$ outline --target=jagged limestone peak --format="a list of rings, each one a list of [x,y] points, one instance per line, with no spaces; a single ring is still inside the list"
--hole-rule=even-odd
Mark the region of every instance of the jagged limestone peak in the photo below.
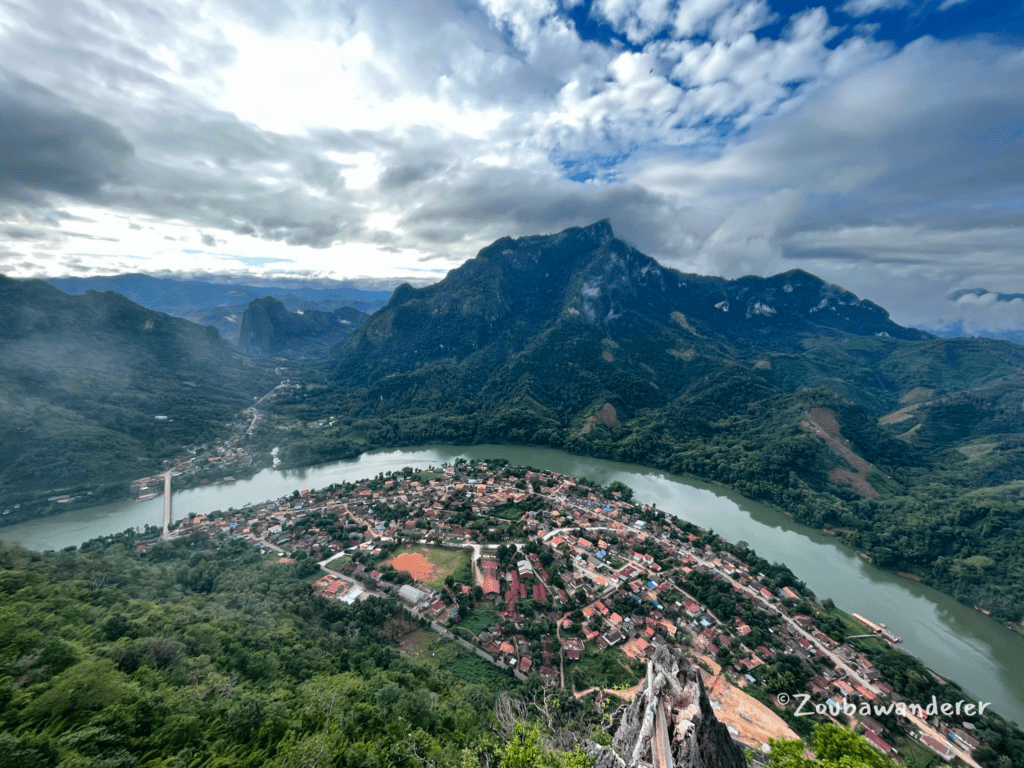
[[[595,760],[595,768],[745,768],[746,762],[742,748],[733,741],[726,726],[717,720],[701,679],[699,669],[687,660],[681,651],[665,646],[657,650],[649,662],[645,681],[634,699],[626,708],[614,736],[611,749],[590,743],[587,751]]]

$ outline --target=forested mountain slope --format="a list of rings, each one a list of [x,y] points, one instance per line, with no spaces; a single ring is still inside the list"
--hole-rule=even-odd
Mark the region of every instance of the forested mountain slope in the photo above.
[[[344,346],[370,316],[351,307],[341,307],[331,312],[312,310],[289,312],[281,301],[270,296],[252,301],[245,310],[239,332],[239,347],[249,354],[295,358],[310,357],[315,358],[326,357]]]
[[[362,313],[371,313],[385,305],[391,294],[391,290],[363,290],[347,283],[337,283],[327,287],[294,285],[257,286],[155,277],[141,273],[81,278],[51,278],[46,281],[61,290],[73,295],[83,294],[89,291],[114,291],[142,306],[204,325],[215,325],[224,339],[233,344],[238,342],[242,318],[249,303],[262,297],[271,296],[283,302],[289,310],[332,312],[342,307],[350,307]]]
[[[43,282],[15,280],[0,276],[0,505],[6,509],[52,495],[117,483],[125,490],[127,480],[160,470],[160,460],[174,455],[185,446],[197,444],[225,433],[227,423],[276,383],[271,366],[240,353],[222,340],[216,330],[146,309],[114,293],[91,293],[72,297]],[[20,516],[16,511],[4,517],[11,520]]]
[[[0,765],[38,768],[79,765],[109,766],[176,765],[215,766],[419,766],[415,756],[429,755],[432,764],[452,766],[484,749],[497,758],[501,745],[489,730],[496,686],[458,682],[398,654],[393,637],[416,627],[397,601],[373,599],[352,606],[315,597],[304,577],[316,564],[263,564],[257,551],[242,542],[229,542],[214,552],[183,540],[156,546],[144,559],[133,553],[131,540],[92,544],[81,551],[42,555],[0,545]]]

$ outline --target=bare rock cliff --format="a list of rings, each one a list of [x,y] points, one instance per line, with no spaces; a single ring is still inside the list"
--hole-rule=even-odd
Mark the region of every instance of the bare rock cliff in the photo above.
[[[648,664],[647,678],[640,691],[623,713],[610,749],[590,742],[587,751],[595,760],[596,768],[747,768],[743,749],[733,741],[726,726],[716,719],[697,667],[689,662],[680,651],[662,646]]]

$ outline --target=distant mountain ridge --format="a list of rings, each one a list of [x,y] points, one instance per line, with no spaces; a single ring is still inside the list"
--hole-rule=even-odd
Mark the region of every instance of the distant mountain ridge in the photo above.
[[[194,280],[158,278],[143,274],[130,273],[118,275],[81,278],[49,278],[45,281],[69,294],[79,295],[91,290],[116,292],[145,307],[201,324],[215,326],[224,338],[232,343],[238,343],[242,318],[250,302],[269,295],[283,302],[289,311],[312,310],[327,312],[349,305],[363,313],[371,313],[385,305],[392,292],[385,290],[363,290],[351,285],[342,284],[330,287],[284,285],[263,287],[240,284],[225,284]]]
[[[958,320],[945,325],[928,329],[930,333],[942,338],[985,338],[1009,341],[1015,344],[1024,346],[1024,329],[1004,328],[988,328],[972,330],[968,330],[963,320]]]
[[[733,281],[668,269],[615,237],[607,220],[585,227],[575,227],[553,235],[498,240],[434,285],[419,289],[399,285],[387,305],[367,324],[344,353],[339,371],[354,372],[348,362],[358,355],[363,367],[354,375],[366,378],[415,368],[430,360],[461,359],[494,343],[510,349],[550,326],[575,325],[602,333],[635,329],[658,335],[670,347],[679,336],[735,346],[799,350],[802,337],[845,333],[919,340],[931,338],[930,334],[894,324],[881,306],[859,298],[800,269],[766,278],[743,278]]]
[[[681,273],[665,267],[614,237],[608,221],[551,235],[500,239],[437,283],[417,290],[405,284],[395,291],[387,306],[371,317],[340,355],[335,367],[338,384],[398,391],[436,366],[480,386],[481,392],[509,394],[513,382],[528,393],[544,389],[535,376],[540,358],[561,372],[580,372],[572,387],[588,393],[571,399],[583,403],[616,393],[628,411],[668,403],[694,382],[719,374],[742,378],[756,388],[768,385],[792,392],[806,386],[825,386],[873,410],[895,410],[904,394],[918,386],[948,393],[968,389],[976,382],[949,365],[965,355],[1002,376],[1014,373],[1024,350],[994,341],[968,339],[942,340],[924,331],[897,325],[883,308],[799,269],[766,278],[749,276],[734,280]],[[920,352],[929,360],[923,369],[906,359]]]

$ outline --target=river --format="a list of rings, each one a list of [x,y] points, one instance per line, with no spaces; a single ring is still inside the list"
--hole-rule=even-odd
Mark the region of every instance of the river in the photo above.
[[[636,465],[576,456],[557,450],[511,445],[455,446],[436,445],[416,448],[367,452],[356,459],[297,470],[264,470],[251,479],[175,492],[172,498],[174,519],[276,499],[297,489],[320,488],[335,482],[352,481],[408,466],[424,468],[464,457],[471,459],[504,458],[517,465],[527,465],[608,483],[617,480],[634,488],[637,499],[703,527],[711,528],[731,542],[745,541],[765,559],[786,564],[821,599],[832,598],[838,607],[888,625],[907,649],[940,675],[956,681],[973,698],[992,703],[992,708],[1017,723],[1024,723],[1024,638],[989,618],[935,590],[875,568],[834,539],[792,521],[787,515],[717,486]],[[58,549],[133,527],[162,524],[163,503],[160,497],[146,502],[125,501],[2,528],[0,537],[37,550]]]

